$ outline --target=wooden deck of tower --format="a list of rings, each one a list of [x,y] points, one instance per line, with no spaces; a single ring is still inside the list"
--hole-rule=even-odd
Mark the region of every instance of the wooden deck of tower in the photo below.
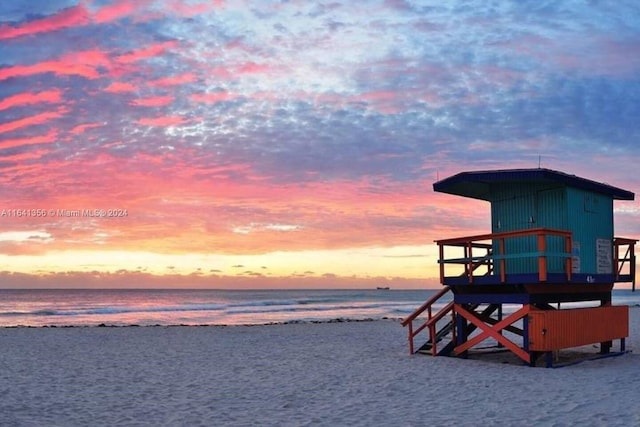
[[[410,354],[417,352],[439,355],[466,356],[489,338],[500,348],[510,351],[532,367],[543,355],[547,366],[552,366],[554,352],[563,349],[598,343],[600,353],[610,353],[614,340],[619,340],[621,353],[625,351],[625,339],[628,335],[628,306],[612,306],[612,290],[616,282],[630,282],[635,290],[635,239],[614,237],[613,200],[634,200],[634,193],[616,187],[556,171],[541,168],[464,172],[434,183],[434,191],[489,201],[491,208],[491,233],[438,240],[441,290],[402,322],[408,329]],[[418,348],[415,343],[419,337],[424,339]],[[441,303],[449,295],[447,304]],[[435,303],[442,309],[435,311]],[[503,310],[506,304],[512,310]]]

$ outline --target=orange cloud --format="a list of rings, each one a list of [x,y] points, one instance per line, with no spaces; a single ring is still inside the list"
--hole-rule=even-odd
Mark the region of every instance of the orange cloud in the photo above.
[[[78,26],[85,25],[89,22],[89,17],[86,9],[83,4],[64,9],[53,15],[30,21],[18,26],[4,25],[0,26],[0,39],[8,39],[28,35],[46,32],[55,31],[59,29]]]
[[[0,101],[0,111],[17,106],[44,103],[57,103],[61,102],[62,91],[55,89],[36,93],[22,93],[8,97]]]

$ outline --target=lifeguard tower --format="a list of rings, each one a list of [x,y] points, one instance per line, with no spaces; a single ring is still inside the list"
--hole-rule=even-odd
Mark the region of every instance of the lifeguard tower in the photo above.
[[[531,366],[544,354],[547,367],[552,365],[554,352],[564,349],[599,343],[601,353],[610,353],[614,340],[620,340],[620,352],[625,352],[625,339],[628,335],[628,306],[612,306],[612,290],[615,282],[631,282],[635,291],[635,239],[614,237],[613,200],[634,200],[634,193],[608,185],[553,170],[538,168],[463,172],[433,184],[434,191],[489,201],[491,208],[491,234],[438,240],[441,290],[401,323],[408,328],[410,353],[420,352],[435,355],[451,355],[465,357],[487,339],[492,339],[498,347],[511,352]],[[424,331],[428,341],[416,349],[413,341]]]

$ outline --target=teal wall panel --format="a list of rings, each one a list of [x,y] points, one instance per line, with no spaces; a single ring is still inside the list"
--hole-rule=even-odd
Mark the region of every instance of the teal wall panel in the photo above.
[[[579,248],[579,255],[578,266],[574,266],[574,271],[589,274],[603,274],[612,273],[612,251],[611,246],[613,238],[613,199],[604,195],[573,188],[567,188],[568,200],[567,207],[569,222],[569,228],[573,234],[573,240]]]
[[[574,272],[590,274],[603,274],[612,273],[611,244],[613,237],[613,199],[609,196],[562,185],[549,186],[549,184],[519,182],[515,184],[503,183],[492,188],[491,211],[493,233],[523,230],[535,228],[548,228],[572,231],[575,255]],[[537,251],[537,239],[533,236],[506,240],[506,254],[530,253]],[[506,262],[507,273],[524,273],[537,272],[538,266],[536,257],[510,260]],[[565,253],[565,238],[549,236],[546,241],[547,252]],[[547,260],[547,270],[552,273],[564,272],[564,259],[550,256]],[[494,241],[494,253],[498,254],[498,243]],[[495,267],[495,275],[500,273],[499,265]]]
[[[540,227],[562,230],[568,230],[568,214],[566,206],[567,202],[566,187],[558,187],[560,188],[546,189],[537,192],[536,197],[537,202],[536,209],[537,216],[536,218],[537,226]],[[558,236],[548,236],[546,241],[547,251],[556,253],[565,252],[565,238]],[[549,257],[547,260],[547,270],[551,273],[559,273],[564,272],[565,260],[558,257]]]
[[[536,221],[536,194],[540,189],[540,185],[535,183],[519,183],[517,184],[509,184],[495,185],[492,189],[491,209],[492,213],[492,232],[496,233],[523,230],[540,227]],[[518,254],[536,251],[537,244],[535,236],[527,236],[529,237],[513,238],[505,240],[505,249],[507,254]],[[537,271],[537,259],[533,258],[507,259],[506,264],[507,274],[525,273]],[[494,253],[498,254],[498,243],[494,242]],[[495,272],[500,273],[499,265]]]

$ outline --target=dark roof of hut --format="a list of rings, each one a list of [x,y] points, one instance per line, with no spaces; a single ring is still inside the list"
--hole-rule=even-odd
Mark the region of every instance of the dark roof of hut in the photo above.
[[[484,200],[491,200],[490,193],[492,185],[517,182],[530,183],[534,182],[568,186],[607,195],[618,200],[634,200],[634,193],[613,186],[557,171],[541,168],[535,169],[517,169],[462,172],[432,184],[435,191]]]

